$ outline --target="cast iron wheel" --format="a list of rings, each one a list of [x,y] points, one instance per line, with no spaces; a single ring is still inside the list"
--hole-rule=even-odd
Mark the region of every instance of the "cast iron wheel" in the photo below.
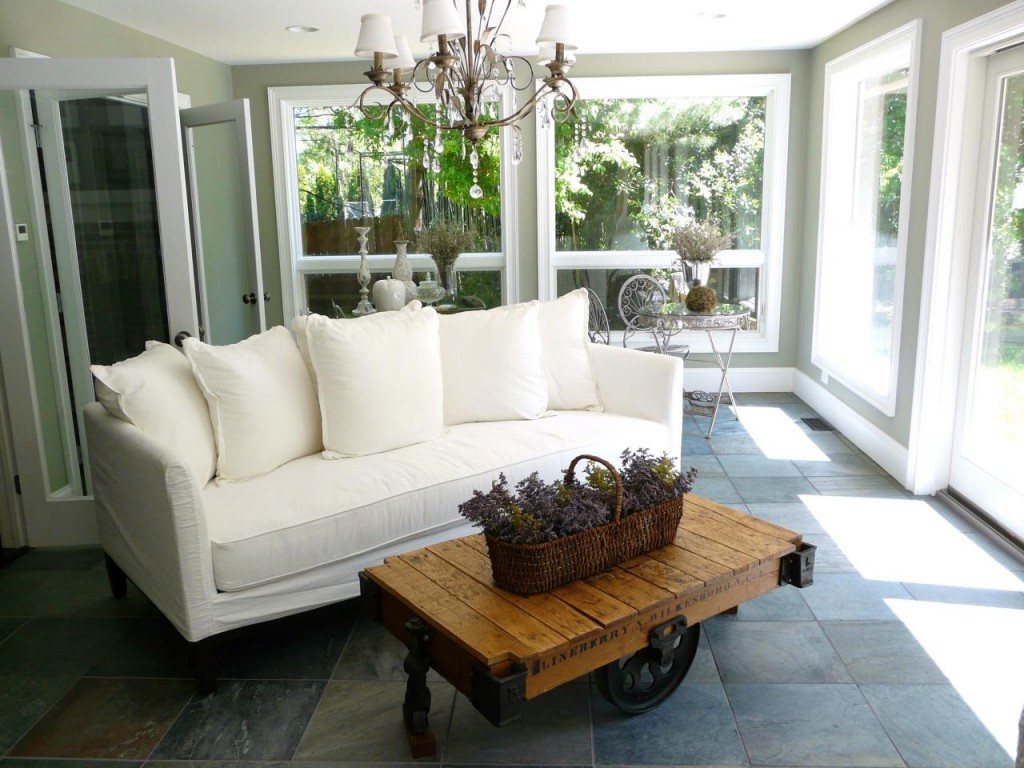
[[[673,693],[685,677],[696,655],[700,634],[700,624],[695,624],[685,628],[675,640],[666,664],[661,664],[660,653],[648,647],[596,670],[595,675],[599,691],[606,700],[626,713],[637,714],[648,711],[659,705]]]

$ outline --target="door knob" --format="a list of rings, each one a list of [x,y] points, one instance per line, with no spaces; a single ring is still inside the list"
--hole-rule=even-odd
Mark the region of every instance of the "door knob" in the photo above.
[[[256,295],[253,291],[247,294],[243,294],[242,299],[243,304],[254,304],[258,301]]]
[[[187,331],[181,331],[175,335],[174,340],[175,345],[179,347],[179,348],[183,346],[183,341],[187,338],[191,338],[191,333]]]
[[[263,298],[265,302],[269,302],[271,297],[269,292],[264,292],[263,297]]]

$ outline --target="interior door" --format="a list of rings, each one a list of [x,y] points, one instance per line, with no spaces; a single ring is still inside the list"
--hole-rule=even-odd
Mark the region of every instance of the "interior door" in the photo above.
[[[0,59],[0,98],[21,99],[32,93],[38,98],[32,110],[0,109],[0,359],[4,372],[28,542],[37,546],[95,539],[95,518],[87,488],[72,479],[84,476],[82,457],[66,456],[61,431],[52,424],[63,409],[77,414],[92,397],[87,362],[109,363],[140,352],[147,337],[173,340],[183,334],[200,335],[174,68],[171,59],[72,59]],[[64,227],[52,209],[40,224],[27,213],[40,185],[45,188],[45,207],[62,209]],[[43,150],[18,140],[18,134],[37,135]],[[68,427],[85,453],[80,423]],[[72,384],[62,390],[59,385],[62,364]],[[50,304],[43,295],[50,286],[57,290]],[[52,287],[39,276],[49,273]]]
[[[966,289],[966,316],[949,487],[980,508],[1017,537],[1024,540],[1024,474],[1021,461],[1024,456],[1024,50],[1015,49],[990,57],[984,118],[985,124],[979,167],[975,237]]]
[[[242,100],[185,109],[180,112],[184,142],[199,306],[204,339],[213,344],[231,344],[266,329],[265,303],[270,300],[263,286],[259,240],[249,100]]]

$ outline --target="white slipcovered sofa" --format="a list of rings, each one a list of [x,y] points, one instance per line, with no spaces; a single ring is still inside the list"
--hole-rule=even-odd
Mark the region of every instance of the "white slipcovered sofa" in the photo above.
[[[615,458],[627,447],[644,447],[679,458],[682,435],[682,362],[676,358],[593,344],[590,359],[603,410],[560,411],[538,419],[457,424],[439,438],[381,453],[325,462],[319,453],[292,460],[266,474],[241,482],[200,484],[185,462],[137,427],[111,415],[98,403],[85,408],[93,484],[101,542],[116,576],[122,570],[192,644],[227,631],[357,596],[359,571],[396,553],[473,532],[456,508],[477,489],[486,489],[501,471],[513,482],[537,470],[546,479],[556,479],[575,455],[589,453]]]

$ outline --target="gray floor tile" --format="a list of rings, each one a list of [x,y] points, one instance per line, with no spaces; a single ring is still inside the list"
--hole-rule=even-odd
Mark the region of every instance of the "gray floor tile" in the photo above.
[[[130,620],[113,619],[37,618],[29,621],[0,644],[0,674],[59,677],[82,674],[122,635],[131,627]]]
[[[722,685],[683,685],[661,706],[645,714],[629,716],[607,703],[594,688],[592,692],[594,753],[597,765],[746,765],[746,755]]]
[[[809,511],[802,501],[783,503],[756,503],[748,505],[751,514],[781,526],[805,535],[827,532],[823,525],[813,513]]]
[[[802,596],[802,590],[792,587],[782,587],[741,604],[737,615],[728,618],[733,621],[789,621],[794,622],[813,621],[814,617]]]
[[[4,753],[24,735],[36,721],[56,703],[76,681],[73,676],[51,677],[0,676],[0,756]]]
[[[822,628],[855,681],[859,683],[916,683],[923,684],[946,683],[946,677],[904,624],[898,621],[886,622],[875,622],[840,621],[836,622],[822,622]]]
[[[1,641],[25,623],[28,619],[24,617],[10,617],[4,618],[0,617],[0,641]]]
[[[710,455],[696,455],[683,458],[682,467],[692,467],[698,470],[698,477],[706,478],[721,477],[725,477],[725,472],[717,457]]]
[[[511,761],[525,765],[541,765],[555,763],[580,764],[593,760],[592,754],[588,698],[591,687],[570,685],[561,687],[527,703],[521,718],[499,729],[490,724],[470,703],[464,696],[457,696],[444,758],[444,763],[507,763]]]
[[[856,685],[850,684],[784,684],[780,685],[734,684],[725,687],[752,764],[770,766],[809,766],[813,765],[875,767],[903,766],[902,760]]]
[[[969,531],[967,536],[972,542],[1005,568],[1015,572],[1024,572],[1024,560],[1010,553],[1006,549],[990,539],[986,534],[979,531]]]
[[[403,666],[407,650],[406,646],[397,639],[379,622],[361,616],[356,622],[349,639],[333,672],[332,678],[338,680],[365,681],[379,680],[405,683],[407,677]],[[428,674],[428,680],[441,680],[440,676],[432,669]]]
[[[812,442],[827,455],[837,454],[858,453],[857,449],[845,440],[838,433],[830,432],[812,432],[806,432],[807,437]]]
[[[727,477],[703,477],[699,475],[693,489],[693,493],[719,503],[728,504],[742,501],[734,485]]]
[[[222,679],[328,679],[335,668],[353,626],[358,610],[357,601],[349,601],[271,622],[263,623],[218,644],[217,650],[219,674]],[[288,648],[288,653],[281,653],[282,646]]]
[[[92,570],[103,561],[103,551],[99,547],[91,546],[72,546],[68,547],[36,548],[31,549],[8,566],[11,571],[75,571]]]
[[[318,681],[234,681],[220,682],[216,692],[207,696],[194,696],[154,752],[153,757],[162,759],[199,760],[286,760],[291,758],[320,699],[325,683]]]
[[[295,754],[295,760],[323,761],[382,762],[401,762],[410,760],[410,753],[402,718],[402,706],[405,690],[403,683],[376,682],[333,681],[328,684],[322,700],[313,715]],[[437,762],[445,748],[455,691],[448,683],[431,684],[431,702],[430,723],[437,742],[439,756],[430,762]]]
[[[971,606],[982,606],[1004,608],[1016,610],[1024,610],[1024,591],[1011,591],[1002,589],[988,589],[976,587],[964,587],[945,585],[905,583],[903,585],[917,600]],[[1024,590],[1024,583],[1020,588]]]
[[[870,620],[883,621],[894,621],[896,617],[884,601],[891,598],[913,600],[912,596],[900,583],[868,580],[855,573],[816,573],[814,584],[803,590],[802,595],[818,621]]]
[[[720,457],[726,455],[741,454],[750,455],[757,454],[761,452],[760,448],[755,440],[749,436],[727,435],[720,435],[713,433],[712,437],[706,442],[710,443],[712,451]]]
[[[903,499],[908,498],[912,496],[888,476],[852,476],[848,477],[810,477],[811,484],[823,495],[871,498],[892,498]]]
[[[188,644],[177,630],[164,617],[154,619],[131,620],[125,633],[114,640],[102,654],[98,656],[86,674],[93,676],[134,677],[177,677],[188,678],[194,675]]]
[[[953,688],[948,685],[864,685],[861,690],[910,768],[1012,768],[1013,761],[1002,749]]]
[[[709,440],[705,439],[696,426],[686,425],[683,434],[682,455],[685,457],[690,456],[707,455],[711,455],[713,451]]]
[[[711,437],[742,437],[749,436],[746,427],[741,420],[737,420],[728,406],[722,406]],[[710,417],[698,416],[692,417],[700,433],[706,435],[710,422]]]
[[[108,760],[56,758],[51,759],[43,758],[20,758],[10,757],[0,759],[0,767],[5,768],[113,768],[138,768],[144,764],[142,760],[119,760],[115,762]],[[189,768],[198,768],[198,766],[192,766]],[[270,768],[269,765],[262,768]]]
[[[793,462],[786,460],[768,458],[759,453],[752,455],[737,454],[733,455],[724,455],[718,458],[727,475],[732,478],[766,478],[799,477],[800,473]]]
[[[698,649],[691,667],[683,681],[683,685],[706,684],[721,684],[721,678],[714,657],[706,639],[706,632],[702,632],[701,644]]]
[[[762,622],[718,621],[707,627],[711,647],[723,681],[727,683],[830,683],[853,682],[821,628],[813,621],[789,622]]]
[[[865,457],[853,453],[845,452],[829,456],[827,460],[817,461],[800,460],[795,462],[798,469],[807,477],[869,476],[876,476],[882,473],[876,464]]]
[[[845,554],[841,547],[827,533],[815,533],[807,536],[806,540],[817,547],[815,555],[815,574],[856,571],[855,567]]]
[[[781,477],[779,478],[733,478],[734,485],[745,503],[788,503],[799,502],[801,495],[817,495],[817,491],[808,480],[801,477]]]

